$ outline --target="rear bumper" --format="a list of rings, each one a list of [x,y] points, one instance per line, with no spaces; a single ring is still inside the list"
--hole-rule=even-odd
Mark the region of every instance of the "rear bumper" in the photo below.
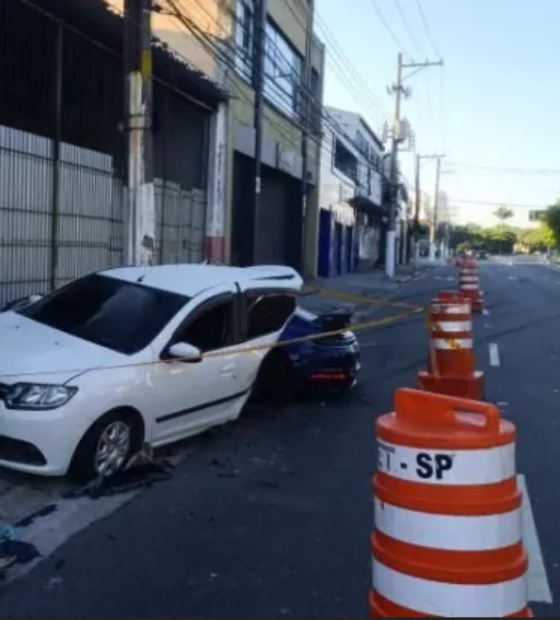
[[[351,351],[329,354],[322,352],[309,361],[304,367],[300,367],[298,374],[301,382],[309,389],[331,391],[346,391],[354,387],[357,383],[361,365],[359,351]]]

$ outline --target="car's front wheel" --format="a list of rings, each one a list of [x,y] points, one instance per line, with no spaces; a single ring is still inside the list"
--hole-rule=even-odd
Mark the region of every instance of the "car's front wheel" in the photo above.
[[[72,462],[70,474],[75,480],[86,482],[96,478],[109,478],[117,474],[125,467],[132,455],[136,453],[141,447],[143,439],[142,426],[136,414],[127,410],[117,410],[107,414],[92,425],[83,438],[76,451]]]

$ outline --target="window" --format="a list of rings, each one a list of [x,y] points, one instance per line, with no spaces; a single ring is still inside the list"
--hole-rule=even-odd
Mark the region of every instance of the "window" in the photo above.
[[[124,354],[133,354],[148,346],[182,307],[189,301],[188,297],[98,274],[94,274],[79,279],[55,291],[29,307],[20,311],[21,314],[37,322],[55,329]]]
[[[229,345],[232,341],[233,307],[233,300],[225,300],[202,309],[200,314],[189,320],[186,325],[178,330],[174,337],[174,342],[184,342],[199,348],[202,352],[206,352],[222,348]]]
[[[300,106],[299,95],[301,87],[302,59],[291,44],[274,24],[268,20],[266,27],[265,55],[264,70],[264,94],[271,103],[289,116],[294,117],[298,115]]]
[[[253,44],[254,40],[253,36],[254,20],[254,4],[253,0],[237,0],[236,31],[236,43],[237,51],[235,61],[236,68],[242,77],[250,81],[252,80],[253,54]]]
[[[282,329],[295,310],[297,305],[295,296],[284,294],[271,294],[267,295],[252,295],[246,297],[247,325],[247,339],[249,340],[279,331]]]
[[[334,159],[334,167],[350,179],[356,183],[358,183],[358,162],[355,156],[341,141],[335,138]]]

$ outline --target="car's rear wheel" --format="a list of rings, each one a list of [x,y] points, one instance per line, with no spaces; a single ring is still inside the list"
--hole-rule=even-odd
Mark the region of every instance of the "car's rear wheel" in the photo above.
[[[142,425],[138,415],[134,412],[124,409],[108,413],[92,425],[81,441],[76,451],[71,465],[70,474],[72,478],[80,482],[86,482],[96,478],[109,478],[116,475],[125,467],[132,455],[136,453],[142,446],[143,436]]]
[[[281,407],[287,404],[292,398],[294,394],[296,385],[293,367],[291,362],[288,357],[284,352],[277,350],[272,350],[265,358],[262,363],[255,384],[253,392],[254,397],[253,400],[258,403],[268,403],[277,407]]]

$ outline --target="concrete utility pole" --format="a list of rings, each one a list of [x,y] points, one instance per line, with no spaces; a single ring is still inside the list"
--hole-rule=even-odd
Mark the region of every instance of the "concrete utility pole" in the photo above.
[[[126,120],[124,127],[127,133],[127,172],[128,206],[126,233],[125,258],[127,264],[140,265],[153,264],[155,249],[155,203],[153,179],[152,93],[152,79],[151,22],[152,0],[125,0],[124,39],[124,53]]]
[[[252,191],[253,201],[251,217],[246,225],[247,234],[251,245],[250,250],[244,260],[245,264],[252,264],[254,260],[257,226],[260,213],[260,204],[262,180],[261,172],[262,168],[263,116],[264,110],[264,73],[266,25],[268,6],[268,0],[255,0],[255,8],[253,24],[253,71],[252,80],[255,97],[253,123],[255,134],[255,151],[253,175],[252,180],[253,184]]]
[[[301,100],[301,118],[302,122],[301,145],[302,167],[302,212],[304,228],[302,232],[302,254],[301,252],[302,263],[304,258],[303,245],[305,242],[305,226],[307,226],[308,166],[308,138],[309,128],[311,124],[314,101],[310,106],[311,90],[311,77],[312,65],[311,61],[313,37],[313,28],[314,0],[308,0],[306,31],[306,40],[305,51],[304,72],[302,79],[303,84]]]
[[[414,265],[417,269],[419,260],[419,247],[418,238],[419,234],[418,230],[419,226],[420,206],[421,197],[420,194],[420,155],[416,154],[415,171],[415,201],[414,208],[413,231],[413,245]]]
[[[439,192],[441,172],[441,156],[436,157],[436,170],[434,204],[433,214],[431,219],[430,230],[430,261],[434,261],[436,257],[435,255],[436,251],[436,237],[439,220],[438,216],[439,202]]]
[[[436,62],[428,61],[420,63],[403,63],[403,54],[398,53],[397,78],[396,83],[391,86],[390,90],[395,96],[392,132],[392,141],[390,167],[390,192],[391,198],[390,203],[387,235],[385,268],[387,277],[393,278],[395,273],[396,222],[398,210],[398,147],[403,138],[400,134],[401,117],[401,101],[402,95],[409,96],[410,92],[403,85],[404,81],[425,68],[444,65],[442,60]],[[403,69],[415,69],[407,76],[403,75]]]

